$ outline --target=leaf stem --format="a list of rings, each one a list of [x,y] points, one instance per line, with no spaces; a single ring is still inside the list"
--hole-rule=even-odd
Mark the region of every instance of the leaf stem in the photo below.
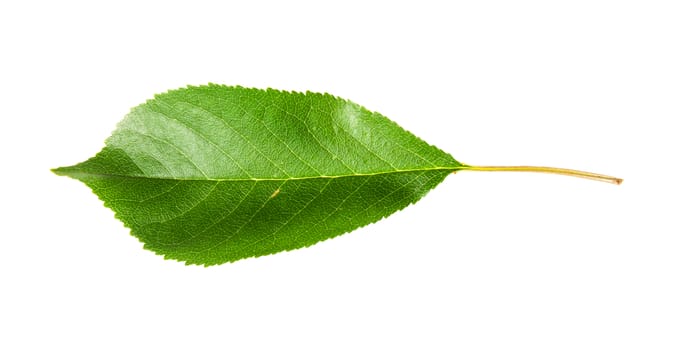
[[[623,179],[611,176],[576,170],[552,167],[532,166],[467,166],[461,170],[482,171],[496,171],[519,172],[526,172],[547,173],[571,176],[605,182],[618,185],[622,183]]]

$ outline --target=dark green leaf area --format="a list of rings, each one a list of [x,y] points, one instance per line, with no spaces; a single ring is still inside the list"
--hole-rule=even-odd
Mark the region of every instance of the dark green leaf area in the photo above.
[[[149,249],[170,258],[192,263],[209,265],[308,246],[376,221],[416,201],[445,178],[449,171],[434,170],[363,176],[328,178],[318,178],[299,181],[224,181],[178,180],[108,177],[99,178],[87,177],[82,179],[117,215]]]

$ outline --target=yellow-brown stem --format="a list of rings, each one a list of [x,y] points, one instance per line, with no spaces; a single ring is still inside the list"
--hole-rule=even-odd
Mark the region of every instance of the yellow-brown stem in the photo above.
[[[599,174],[576,170],[550,167],[532,166],[467,166],[461,170],[482,171],[498,171],[521,172],[527,172],[548,173],[564,175],[577,177],[611,183],[618,185],[622,183],[622,179],[610,176]]]

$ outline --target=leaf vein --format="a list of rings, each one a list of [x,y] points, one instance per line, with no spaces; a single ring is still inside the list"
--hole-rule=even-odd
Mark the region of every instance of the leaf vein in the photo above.
[[[273,105],[280,110],[303,124],[309,135],[315,140],[317,145],[324,150],[334,158],[332,159],[337,159],[342,165],[350,171],[354,173],[358,173],[358,172],[345,163],[343,159],[336,154],[330,150],[322,143],[319,140],[308,125],[305,120],[301,119],[293,113],[273,102],[272,101],[272,105]],[[313,107],[311,104],[307,113],[307,118],[310,115]]]

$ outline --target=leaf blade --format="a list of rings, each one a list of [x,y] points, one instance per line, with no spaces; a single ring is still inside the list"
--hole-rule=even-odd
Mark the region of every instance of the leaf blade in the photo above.
[[[197,264],[211,265],[308,246],[376,221],[417,201],[450,173],[462,167],[451,156],[427,144],[379,114],[370,112],[354,103],[323,94],[305,94],[212,85],[177,90],[162,94],[132,110],[106,142],[106,147],[94,157],[75,166],[56,169],[57,174],[68,175],[87,184],[147,248],[169,258]]]

